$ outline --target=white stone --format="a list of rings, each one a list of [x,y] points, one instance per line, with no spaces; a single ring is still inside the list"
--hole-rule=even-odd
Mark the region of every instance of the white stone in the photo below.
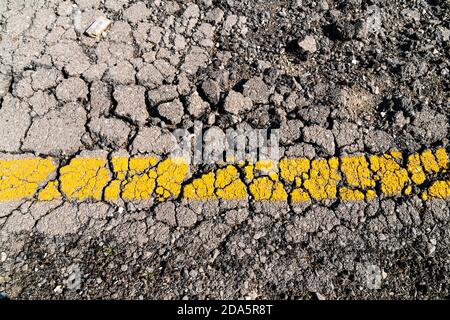
[[[311,36],[306,36],[303,40],[298,43],[300,48],[301,48],[305,51],[312,53],[316,52],[317,50],[316,40]]]

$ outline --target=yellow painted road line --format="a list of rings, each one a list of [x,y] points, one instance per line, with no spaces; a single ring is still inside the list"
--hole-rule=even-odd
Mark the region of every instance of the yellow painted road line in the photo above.
[[[119,200],[139,202],[153,200],[162,201],[181,198],[192,201],[203,201],[215,199],[232,200],[279,201],[290,201],[294,203],[339,199],[343,201],[371,200],[376,197],[386,197],[409,196],[416,193],[425,200],[436,198],[450,198],[450,179],[448,175],[449,159],[446,149],[437,149],[404,156],[399,152],[393,152],[379,156],[369,156],[359,155],[336,158],[309,160],[305,158],[285,158],[278,162],[262,161],[252,164],[228,164],[212,172],[206,172],[196,178],[192,178],[192,168],[181,159],[159,159],[155,157],[114,157],[110,164],[107,159],[79,157],[73,159],[66,165],[59,167],[56,159],[46,158],[25,158],[0,160],[0,202],[33,199],[44,201],[63,199],[73,201],[102,201],[113,202]]]

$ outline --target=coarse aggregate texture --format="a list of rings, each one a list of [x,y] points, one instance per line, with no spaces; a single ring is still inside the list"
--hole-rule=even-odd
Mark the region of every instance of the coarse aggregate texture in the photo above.
[[[282,1],[240,0],[150,1],[136,0],[0,0],[0,297],[36,299],[118,298],[141,299],[368,299],[427,299],[450,298],[450,179],[449,170],[450,76],[450,3],[445,0],[290,0]],[[176,144],[170,132],[178,128],[194,132],[195,121],[200,121],[205,129],[215,126],[222,129],[280,129],[280,159],[276,161],[232,162],[192,165],[170,156]],[[101,15],[113,22],[100,37],[92,38],[83,33]]]

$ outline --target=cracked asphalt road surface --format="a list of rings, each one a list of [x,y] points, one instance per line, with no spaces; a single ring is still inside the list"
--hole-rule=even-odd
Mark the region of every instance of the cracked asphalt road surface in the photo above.
[[[443,0],[392,1],[384,0],[294,0],[278,1],[244,0],[148,1],[138,0],[6,0],[0,2],[0,297],[35,299],[121,299],[365,299],[370,298],[425,299],[450,298],[450,147],[449,143],[450,103],[450,2]],[[273,161],[219,162],[193,165],[170,156],[176,145],[171,132],[179,128],[194,133],[196,123],[225,130],[279,129],[279,160]],[[95,38],[85,32],[99,17],[105,17],[113,23]],[[209,147],[218,142],[204,134]]]

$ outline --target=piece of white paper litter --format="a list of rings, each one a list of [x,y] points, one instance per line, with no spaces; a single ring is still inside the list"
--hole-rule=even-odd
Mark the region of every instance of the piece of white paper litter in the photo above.
[[[106,29],[108,29],[112,22],[112,21],[103,16],[101,16],[96,19],[88,28],[85,32],[88,36],[93,37],[97,37],[101,35]]]

